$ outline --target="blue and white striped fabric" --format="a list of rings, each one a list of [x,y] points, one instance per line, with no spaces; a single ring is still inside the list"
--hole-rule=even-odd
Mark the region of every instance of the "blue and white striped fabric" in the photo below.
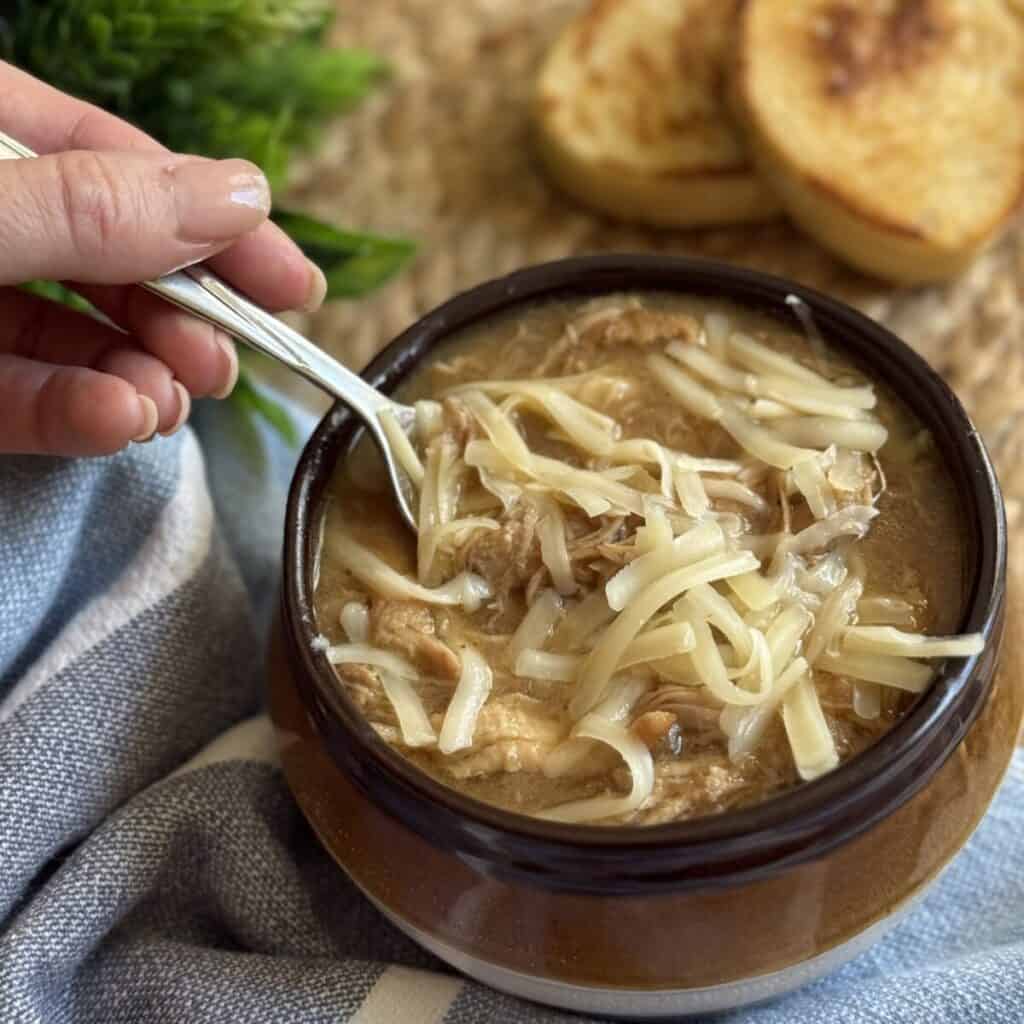
[[[0,1022],[129,1022],[429,1024],[532,1024],[568,1020],[569,1016],[518,1002],[456,977],[390,927],[355,891],[322,852],[290,799],[273,755],[270,728],[261,710],[264,639],[275,587],[285,488],[294,456],[220,407],[199,413],[205,450],[191,431],[94,462],[0,457]],[[1024,762],[1019,757],[985,823],[935,891],[883,944],[830,978],[783,1000],[722,1018],[759,1024],[1018,1022],[1024,1020]]]

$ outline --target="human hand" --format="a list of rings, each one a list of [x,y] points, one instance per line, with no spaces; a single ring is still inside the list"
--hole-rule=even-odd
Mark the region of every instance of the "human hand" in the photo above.
[[[171,153],[141,131],[93,106],[71,98],[0,61],[0,127],[44,156],[31,160],[0,160],[0,452],[96,455],[117,451],[129,443],[176,431],[189,415],[192,396],[226,397],[238,376],[237,356],[229,336],[132,284],[202,260],[260,305],[273,310],[317,308],[327,288],[322,274],[267,217],[271,200],[266,180],[256,166],[244,160],[213,160]],[[39,278],[62,280],[84,296],[122,330],[10,286]]]

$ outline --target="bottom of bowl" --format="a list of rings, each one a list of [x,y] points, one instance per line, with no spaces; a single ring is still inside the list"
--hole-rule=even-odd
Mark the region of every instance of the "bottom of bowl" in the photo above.
[[[740,1008],[774,999],[823,978],[865,951],[880,939],[915,907],[945,871],[945,866],[933,879],[890,913],[850,939],[824,953],[781,970],[734,982],[699,988],[663,989],[635,989],[577,985],[534,976],[508,969],[470,955],[408,924],[363,890],[364,895],[395,926],[426,950],[467,976],[492,988],[526,1000],[577,1013],[629,1020],[651,1020],[717,1012]]]

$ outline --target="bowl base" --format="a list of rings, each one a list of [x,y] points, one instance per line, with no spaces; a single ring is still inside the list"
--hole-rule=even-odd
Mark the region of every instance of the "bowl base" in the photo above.
[[[470,978],[497,990],[526,1000],[577,1013],[627,1020],[656,1020],[731,1010],[774,999],[820,979],[864,952],[896,925],[915,907],[946,868],[891,913],[847,941],[819,955],[786,968],[745,980],[698,988],[662,989],[631,989],[573,984],[530,975],[503,967],[468,954],[408,924],[362,889],[363,893],[388,921],[423,948]]]

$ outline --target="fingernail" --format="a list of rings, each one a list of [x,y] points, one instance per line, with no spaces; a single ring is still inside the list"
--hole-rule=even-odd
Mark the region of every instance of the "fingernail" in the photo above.
[[[215,334],[215,340],[225,357],[228,369],[226,383],[221,389],[212,393],[212,397],[219,399],[226,398],[233,390],[237,382],[239,371],[239,365],[237,353],[233,341],[218,330]]]
[[[254,229],[266,219],[271,207],[270,189],[267,180],[257,166],[245,160],[231,159],[219,161],[187,161],[173,167],[174,193],[181,235],[188,241],[215,242],[231,239]]]
[[[172,385],[177,392],[179,397],[179,410],[177,418],[170,428],[160,432],[162,436],[168,437],[177,432],[186,421],[191,411],[191,401],[189,393],[179,381],[172,381]]]
[[[307,261],[310,272],[309,290],[306,299],[299,308],[302,312],[312,313],[317,311],[323,304],[327,291],[327,281],[321,269],[311,261]]]
[[[151,440],[155,433],[159,420],[158,410],[154,401],[145,395],[137,395],[138,400],[143,420],[143,428],[132,440],[136,442],[145,442]]]

